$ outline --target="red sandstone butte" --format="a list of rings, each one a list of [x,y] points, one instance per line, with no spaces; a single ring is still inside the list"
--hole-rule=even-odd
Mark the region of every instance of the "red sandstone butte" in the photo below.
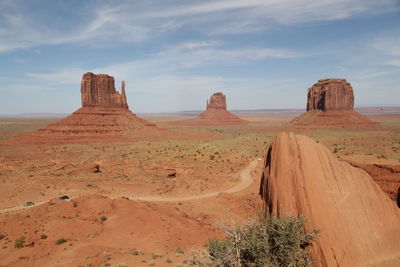
[[[310,88],[308,89],[307,100],[307,112],[292,120],[291,123],[297,126],[304,127],[351,128],[367,128],[379,126],[374,122],[354,111],[354,94],[352,86],[344,79],[338,79],[333,78],[329,79],[321,79]]]
[[[218,93],[214,93],[210,98],[210,100],[207,100],[206,110],[207,109],[220,109],[227,110],[226,97],[222,92],[216,92]]]
[[[331,110],[353,110],[354,106],[354,95],[352,86],[344,79],[321,79],[312,87],[308,89],[307,106],[307,111],[314,110],[330,111]]]
[[[160,130],[153,124],[137,116],[129,110],[125,90],[125,83],[122,82],[121,94],[115,90],[114,77],[104,74],[95,74],[88,72],[83,75],[81,83],[81,93],[82,107],[63,120],[50,124],[45,128],[29,133],[24,134],[18,139],[42,142],[67,142],[72,141],[85,142],[89,142],[96,139],[119,140],[123,137],[132,138],[141,138],[161,135]]]
[[[244,125],[248,124],[248,122],[227,111],[226,96],[222,92],[218,92],[213,94],[207,102],[206,107],[206,111],[202,112],[199,116],[193,119],[170,122],[173,124],[178,125],[182,125],[197,126],[195,125],[204,126],[209,126],[232,125]]]
[[[114,77],[104,74],[98,74],[98,75],[88,72],[83,75],[81,83],[81,89],[82,107],[104,107],[123,108],[128,109],[125,91],[125,84],[122,80],[121,94],[115,90],[115,86]]]
[[[318,239],[312,243],[310,254],[314,266],[332,267],[341,266],[347,267],[358,266],[395,266],[381,264],[396,261],[400,255],[400,211],[395,202],[388,197],[365,171],[337,159],[335,155],[322,145],[317,143],[309,137],[287,133],[280,133],[274,139],[268,150],[265,161],[260,188],[260,193],[268,212],[279,217],[286,216],[305,216],[308,220],[305,226],[307,230],[316,229],[320,230]]]

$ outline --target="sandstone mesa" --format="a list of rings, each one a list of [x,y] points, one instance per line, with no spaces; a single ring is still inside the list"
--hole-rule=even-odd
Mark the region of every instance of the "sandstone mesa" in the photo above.
[[[329,78],[331,79],[321,79],[310,88],[308,89],[307,100],[307,112],[292,120],[291,123],[296,126],[301,127],[308,127],[315,128],[319,127],[324,128],[370,128],[377,127],[378,123],[372,121],[360,114],[354,111],[354,94],[352,86],[344,79]]]

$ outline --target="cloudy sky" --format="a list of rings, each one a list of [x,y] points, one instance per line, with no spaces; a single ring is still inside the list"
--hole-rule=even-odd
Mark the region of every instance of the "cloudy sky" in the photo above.
[[[21,0],[0,0],[0,114],[34,113],[43,112],[69,113],[80,107],[80,82],[82,74],[88,71],[109,74],[115,77],[119,89],[121,79],[126,81],[128,102],[133,112],[163,112],[204,109],[206,98],[216,91],[223,91],[228,96],[228,109],[305,108],[306,90],[319,79],[331,77],[346,78],[354,87],[357,106],[383,105],[390,106],[400,106],[400,0],[278,0],[138,0],[134,1],[50,0],[25,1]]]

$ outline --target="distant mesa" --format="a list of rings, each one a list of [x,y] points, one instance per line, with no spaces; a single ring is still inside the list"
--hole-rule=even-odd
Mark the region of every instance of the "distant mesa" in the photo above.
[[[197,126],[195,125],[204,126],[213,126],[236,125],[244,125],[248,124],[248,122],[227,111],[226,96],[221,92],[217,92],[212,95],[209,100],[207,98],[206,107],[206,111],[202,112],[199,116],[193,119],[176,121],[170,123],[178,125],[182,125]]]
[[[267,153],[260,188],[260,193],[268,212],[279,217],[304,215],[308,221],[305,226],[308,230],[315,229],[320,230],[318,239],[310,246],[311,252],[311,257],[314,266],[382,266],[383,262],[400,256],[399,242],[400,238],[399,224],[400,220],[400,211],[395,202],[388,197],[365,171],[337,159],[335,155],[322,145],[317,143],[309,137],[287,133],[280,133],[274,139]]]
[[[335,110],[347,110],[351,111],[354,107],[354,95],[352,86],[344,79],[321,79],[308,90],[307,105],[307,111],[314,110],[330,111]]]
[[[210,98],[210,100],[207,100],[206,110],[213,109],[220,109],[227,110],[226,100],[226,96],[221,92],[216,92],[218,93],[214,93]]]
[[[338,128],[367,128],[379,126],[379,124],[370,120],[364,116],[354,111],[354,94],[352,86],[344,79],[329,78],[331,79],[321,79],[310,88],[308,89],[307,102],[307,112],[292,120],[291,123],[297,126],[304,127],[315,127]]]
[[[121,93],[115,90],[114,77],[104,74],[95,74],[88,72],[83,75],[81,83],[81,93],[82,107],[64,119],[55,123],[49,124],[47,127],[23,136],[24,138],[45,137],[50,141],[58,141],[63,142],[70,139],[86,142],[98,138],[110,140],[114,139],[118,140],[123,137],[132,138],[138,138],[156,134],[161,130],[151,123],[137,116],[129,110],[125,90],[125,83],[122,81]]]

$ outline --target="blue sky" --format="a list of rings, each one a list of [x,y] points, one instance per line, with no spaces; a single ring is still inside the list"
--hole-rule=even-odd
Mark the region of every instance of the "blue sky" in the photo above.
[[[208,97],[214,92],[221,91],[227,95],[229,109],[305,108],[307,88],[311,87],[318,79],[332,77],[345,78],[354,86],[356,106],[384,105],[400,106],[400,0],[321,0],[317,1],[305,0],[210,0],[82,1],[40,0],[34,1],[0,0],[0,114],[36,113],[40,112],[69,113],[80,107],[80,82],[82,74],[88,71],[111,74],[115,78],[119,89],[121,80],[125,80],[129,105],[134,112],[166,112],[186,110],[203,110]]]

